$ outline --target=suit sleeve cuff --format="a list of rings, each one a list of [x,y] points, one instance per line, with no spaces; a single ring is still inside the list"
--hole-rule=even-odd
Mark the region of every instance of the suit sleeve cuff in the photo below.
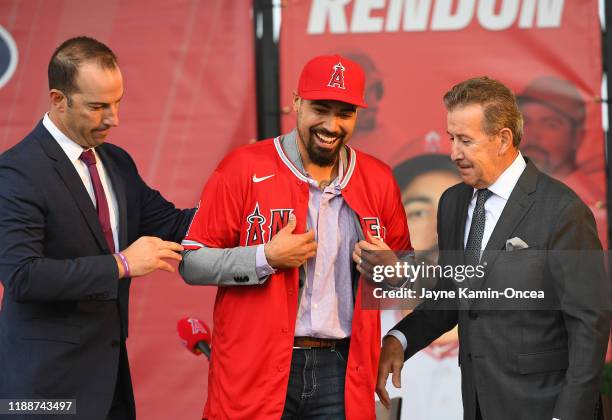
[[[393,329],[388,332],[386,336],[392,336],[399,340],[402,346],[404,351],[406,351],[407,345],[407,340],[405,336],[401,331],[394,329]]]
[[[274,268],[269,265],[265,255],[264,245],[262,244],[257,246],[256,253],[256,273],[259,279],[263,279],[276,272]]]

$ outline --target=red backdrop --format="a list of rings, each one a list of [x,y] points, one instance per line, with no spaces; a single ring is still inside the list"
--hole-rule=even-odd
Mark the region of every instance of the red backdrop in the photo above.
[[[120,111],[120,126],[113,130],[108,140],[127,149],[135,160],[144,179],[180,207],[196,206],[202,186],[217,163],[227,151],[256,137],[254,87],[254,65],[251,12],[247,2],[236,0],[169,0],[161,2],[108,0],[103,2],[87,0],[0,0],[0,24],[15,39],[19,56],[16,72],[0,92],[0,152],[16,143],[33,128],[48,108],[46,69],[51,53],[63,40],[76,35],[90,35],[108,44],[117,53],[124,78],[125,92]],[[199,317],[212,326],[212,308],[215,289],[186,286],[177,274],[157,274],[132,281],[129,348],[139,419],[196,419],[201,415],[205,399],[208,363],[201,357],[196,358],[181,347],[176,332],[176,320],[187,315]]]
[[[351,141],[353,146],[378,157],[393,167],[409,158],[425,154],[449,154],[450,144],[446,131],[446,114],[441,97],[455,84],[471,77],[486,75],[500,80],[520,95],[532,81],[544,76],[564,80],[574,85],[577,94],[585,104],[586,116],[582,140],[568,160],[575,158],[575,171],[569,175],[558,176],[580,194],[596,215],[601,241],[607,242],[606,231],[604,137],[601,121],[600,91],[602,72],[601,34],[596,0],[414,0],[289,0],[283,10],[280,42],[282,106],[285,112],[282,122],[283,131],[289,131],[295,124],[295,116],[291,111],[291,93],[296,87],[300,70],[306,61],[315,55],[340,53],[361,63],[366,72],[366,100],[370,107],[358,111],[357,127]],[[461,419],[460,380],[456,361],[427,359],[422,353],[406,363],[404,387],[400,393],[388,385],[389,392],[404,398],[403,419],[442,418]],[[524,140],[539,140],[541,146],[554,148],[562,144],[561,137],[543,136],[530,124],[526,124]],[[390,329],[398,319],[388,320],[392,315],[384,313],[383,328]],[[416,234],[408,218],[409,228]]]
[[[543,76],[552,76],[572,83],[587,106],[584,137],[576,152],[576,161],[579,180],[561,178],[579,193],[596,214],[601,240],[607,242],[606,230],[604,137],[601,121],[600,87],[602,78],[601,39],[597,0],[529,0],[519,1],[469,0],[391,1],[359,0],[292,0],[283,8],[281,38],[281,102],[285,110],[290,110],[291,92],[295,89],[301,67],[311,56],[339,52],[359,61],[365,68],[369,86],[366,96],[371,108],[360,111],[358,120],[368,120],[370,128],[357,128],[352,141],[353,146],[377,156],[392,166],[408,158],[425,153],[448,153],[451,147],[446,134],[446,114],[441,97],[454,84],[471,77],[486,75],[501,80],[519,95],[531,81]],[[294,125],[294,115],[287,112],[282,121],[285,132]]]
[[[440,97],[452,84],[478,74],[499,78],[519,93],[538,76],[551,75],[572,82],[586,103],[585,137],[577,153],[578,169],[594,184],[604,187],[604,148],[599,98],[602,63],[596,0],[525,0],[521,1],[463,0],[406,1],[402,0],[288,0],[283,8],[281,38],[281,104],[289,108],[301,66],[314,55],[336,52],[369,56],[373,68],[365,66],[370,80],[378,80],[369,90],[370,114],[360,113],[361,127],[352,141],[355,146],[392,164],[422,153],[447,153],[450,147],[445,134],[445,113]],[[227,151],[256,137],[255,120],[253,48],[250,2],[235,0],[168,0],[163,2],[106,0],[103,4],[89,0],[0,0],[0,25],[14,37],[20,55],[16,73],[0,90],[0,152],[19,141],[47,110],[46,66],[53,49],[68,37],[87,33],[109,44],[118,54],[125,81],[125,95],[121,111],[121,126],[113,130],[109,141],[125,147],[134,157],[145,180],[181,207],[194,206],[207,176]],[[207,363],[181,349],[175,333],[176,319],[186,315],[198,316],[212,326],[211,311],[215,289],[187,287],[177,275],[155,275],[133,281],[129,345],[139,417],[147,419],[198,418],[205,400]],[[601,210],[597,223],[605,223],[604,195],[590,205]],[[294,115],[288,112],[282,119],[283,132],[294,126]]]

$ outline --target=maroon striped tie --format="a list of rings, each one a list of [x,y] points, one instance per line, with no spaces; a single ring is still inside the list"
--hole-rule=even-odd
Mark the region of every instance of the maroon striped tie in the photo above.
[[[110,214],[108,204],[104,190],[96,165],[96,157],[91,148],[80,155],[80,159],[87,165],[93,185],[97,206],[97,211],[99,222],[111,252],[114,253],[115,249],[113,234],[110,221]]]

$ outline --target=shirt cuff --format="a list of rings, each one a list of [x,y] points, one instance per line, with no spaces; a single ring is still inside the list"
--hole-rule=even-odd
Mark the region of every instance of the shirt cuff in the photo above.
[[[402,346],[404,351],[406,351],[407,345],[407,340],[405,336],[402,332],[398,330],[393,329],[388,332],[386,336],[392,336],[399,340]]]
[[[256,273],[259,279],[263,279],[276,272],[274,268],[269,265],[265,255],[264,245],[262,244],[257,246],[256,253]]]

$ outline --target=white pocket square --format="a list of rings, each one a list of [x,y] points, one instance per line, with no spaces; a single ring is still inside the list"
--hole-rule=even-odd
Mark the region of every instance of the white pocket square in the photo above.
[[[506,251],[511,251],[524,249],[529,248],[529,245],[520,238],[518,237],[513,237],[515,238],[508,239],[506,242],[505,247]]]

